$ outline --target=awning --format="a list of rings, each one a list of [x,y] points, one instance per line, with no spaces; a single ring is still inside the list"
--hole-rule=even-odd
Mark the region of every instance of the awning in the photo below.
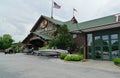
[[[35,34],[40,37],[41,37],[46,40],[50,40],[53,39],[51,36],[44,34],[39,33],[41,32],[32,32]]]

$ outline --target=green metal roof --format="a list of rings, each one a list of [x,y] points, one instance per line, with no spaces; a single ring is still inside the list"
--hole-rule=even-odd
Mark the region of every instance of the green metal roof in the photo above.
[[[71,31],[80,30],[93,27],[96,27],[109,24],[115,23],[116,21],[115,15],[110,15],[112,16],[108,16],[96,19],[84,22],[83,22],[76,24],[72,24],[71,21],[70,21],[65,22],[63,23],[67,25],[69,30]]]
[[[40,32],[32,32],[37,35],[38,35],[38,36],[43,38],[44,39],[49,40],[54,39],[50,36],[45,34],[41,34]]]
[[[59,25],[63,25],[63,22],[55,19],[53,18],[48,17],[44,16],[43,17],[52,22]]]
[[[73,31],[78,29],[78,24],[72,24],[72,22],[70,21],[63,23],[66,24],[69,30],[69,31]]]
[[[112,16],[108,16],[96,19],[89,21],[83,22],[78,24],[78,26],[80,29],[84,29],[94,27],[105,25],[115,23],[116,21],[116,19],[114,15],[110,15]]]

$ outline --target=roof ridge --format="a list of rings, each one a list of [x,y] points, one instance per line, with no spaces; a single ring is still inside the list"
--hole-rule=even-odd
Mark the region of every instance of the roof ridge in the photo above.
[[[116,15],[115,13],[114,15],[110,15],[104,16],[97,18],[86,21],[80,22],[77,24],[88,22],[96,20],[102,19],[107,17]]]
[[[47,18],[46,19],[48,18],[54,20],[61,22],[63,22],[63,21],[53,18],[43,15],[40,16]]]

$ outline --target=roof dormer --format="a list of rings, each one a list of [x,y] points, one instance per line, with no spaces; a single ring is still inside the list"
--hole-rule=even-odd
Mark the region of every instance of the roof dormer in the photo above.
[[[78,23],[75,17],[73,15],[73,18],[71,20],[72,24],[77,24]]]

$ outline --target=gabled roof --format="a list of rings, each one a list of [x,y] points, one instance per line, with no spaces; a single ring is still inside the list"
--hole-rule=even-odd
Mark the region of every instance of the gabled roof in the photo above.
[[[100,18],[92,20],[79,23],[74,24],[70,21],[72,20],[64,22],[56,20],[57,19],[53,19],[49,17],[45,16],[42,15],[39,19],[34,26],[31,31],[34,32],[33,29],[34,31],[37,27],[38,25],[39,27],[38,22],[39,24],[42,18],[43,20],[43,18],[48,20],[57,25],[61,25],[66,24],[67,25],[70,32],[72,31],[86,29],[90,28],[95,27],[103,26],[109,24],[116,23],[116,19],[115,15],[112,15]]]
[[[29,33],[26,37],[22,42],[24,44],[28,43],[29,39],[33,37],[33,33]]]
[[[116,22],[116,18],[115,15],[112,15],[108,16],[96,19],[84,22],[79,23],[78,26],[80,29],[84,29],[94,27],[105,25],[115,23]]]
[[[68,28],[69,31],[73,31],[79,29],[78,26],[78,24],[74,24],[70,21],[65,22],[63,23],[66,24]]]
[[[66,24],[67,24],[68,28],[70,31],[81,30],[91,28],[100,27],[101,25],[101,27],[106,25],[116,23],[116,19],[115,15],[112,15],[108,16],[96,19],[88,21],[82,22],[77,24],[73,24],[69,21],[63,23]]]
[[[33,27],[30,32],[34,32],[36,29],[40,24],[43,18],[44,19],[45,19],[57,25],[63,25],[63,22],[57,20],[46,16],[41,15],[39,19],[37,21]]]
[[[45,34],[43,34],[39,32],[33,32],[34,34],[40,37],[41,37],[46,40],[49,40],[54,39],[50,36]]]
[[[53,18],[52,18],[45,16],[42,15],[43,17],[55,24],[62,25],[63,25],[63,22],[55,19]]]

